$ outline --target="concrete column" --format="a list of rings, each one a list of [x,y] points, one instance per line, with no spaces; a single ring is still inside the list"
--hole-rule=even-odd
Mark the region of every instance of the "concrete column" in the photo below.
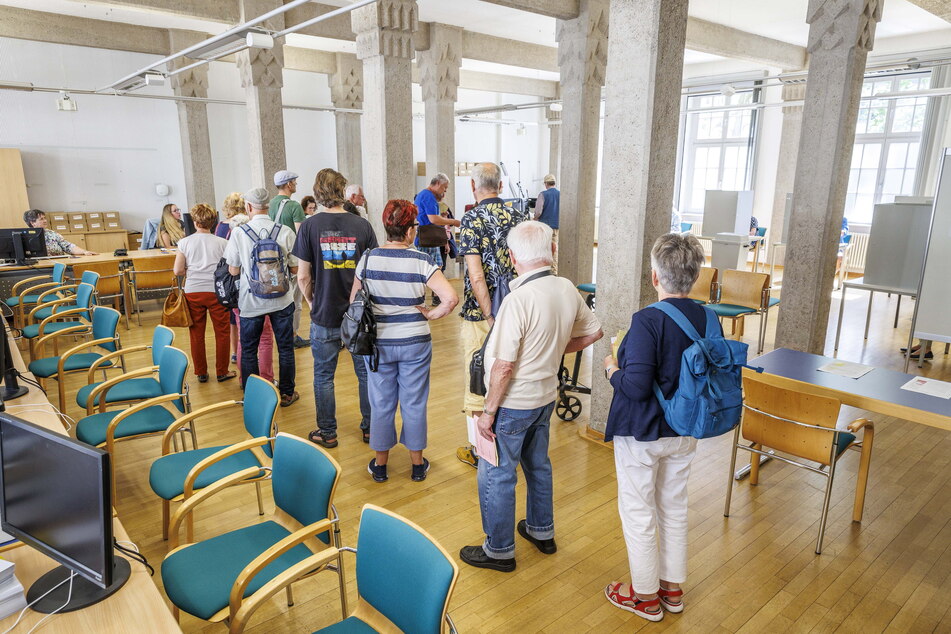
[[[282,98],[283,76],[283,40],[276,40],[272,49],[248,49],[237,54],[236,58],[242,85],[245,91],[249,129],[249,154],[251,161],[251,182],[248,187],[265,187],[276,194],[276,189],[273,184],[274,172],[287,168]],[[257,16],[281,5],[280,0],[241,0],[243,15],[249,18]],[[284,17],[280,15],[262,25],[269,29],[279,30],[284,28]]]
[[[183,101],[177,103],[185,176],[185,207],[189,209],[197,203],[206,203],[216,208],[211,146],[208,127],[207,104],[200,102],[192,102]],[[172,76],[171,83],[175,96],[204,98],[208,97],[208,65],[203,65]],[[169,29],[169,41],[171,50],[180,50],[197,43],[198,39],[196,35],[190,32]],[[170,70],[176,70],[193,62],[188,58],[179,58],[170,63]]]
[[[439,172],[447,174],[450,178],[445,200],[451,207],[455,207],[454,175],[455,169],[455,105],[458,91],[463,33],[462,28],[433,23],[430,27],[430,46],[428,50],[418,52],[417,57],[422,92],[425,108],[425,126],[426,170],[428,179]]]
[[[793,191],[798,151],[802,127],[802,119],[803,105],[782,106],[783,118],[773,206],[769,227],[771,228],[769,242],[778,242],[785,222],[786,201],[787,195]],[[806,83],[796,83],[794,84],[785,84],[782,89],[782,97],[785,102],[795,102],[802,101],[805,95]],[[782,264],[785,254],[781,251],[776,260],[776,264]],[[788,240],[788,235],[783,238]]]
[[[363,176],[361,138],[361,114],[353,112],[335,112],[337,157],[337,170],[345,176],[349,182],[362,184]],[[336,53],[336,71],[327,77],[330,89],[333,107],[347,109],[363,109],[363,64],[353,55]]]
[[[630,324],[632,313],[656,300],[656,293],[651,284],[650,251],[656,238],[668,232],[675,182],[677,143],[688,0],[644,0],[634,3],[624,0],[612,0],[610,12],[610,47],[607,67],[606,104],[604,162],[601,191],[599,250],[597,277],[597,313],[606,335],[594,349],[590,426],[599,433],[604,431],[613,391],[601,372],[602,360],[610,351],[610,339]]]
[[[412,199],[415,193],[415,164],[413,160],[412,117],[412,60],[414,56],[414,34],[418,27],[418,10],[415,0],[380,0],[373,4],[358,8],[351,13],[353,31],[356,35],[357,57],[363,61],[364,85],[364,113],[362,117],[362,137],[364,168],[364,189],[369,208],[382,210],[390,198]],[[383,235],[382,218],[375,214],[371,220],[379,236]]]
[[[562,113],[546,109],[546,115],[548,123],[549,137],[549,173],[555,175],[559,188],[561,187],[560,174],[561,144]],[[533,195],[539,192],[532,192]]]
[[[563,125],[560,135],[562,179],[558,186],[561,192],[559,228],[559,274],[577,283],[591,282],[592,276],[594,230],[601,98],[608,53],[608,0],[580,0],[580,13],[576,19],[557,21],[558,58],[561,74],[562,115]]]
[[[824,352],[836,258],[855,134],[859,100],[868,51],[872,48],[876,24],[881,18],[883,0],[810,0],[808,8],[810,66],[796,171],[789,243],[785,260],[783,291],[777,327],[776,346],[819,354]]]

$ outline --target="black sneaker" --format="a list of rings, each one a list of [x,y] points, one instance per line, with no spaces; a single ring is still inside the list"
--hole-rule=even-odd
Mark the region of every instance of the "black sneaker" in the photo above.
[[[375,457],[368,463],[368,471],[372,476],[374,481],[380,483],[384,482],[388,480],[387,471],[387,465],[377,465]]]
[[[475,567],[484,568],[504,572],[513,572],[516,568],[516,562],[514,558],[504,559],[498,559],[490,557],[486,555],[481,545],[475,546],[466,546],[461,549],[460,553],[460,557],[463,562]]]
[[[525,539],[532,543],[544,554],[553,554],[558,550],[554,539],[538,539],[530,535],[527,529],[527,521],[524,519],[518,522],[517,527],[518,533]]]
[[[430,466],[430,462],[424,458],[422,464],[418,465],[412,465],[412,470],[411,479],[416,482],[420,482],[426,479]]]

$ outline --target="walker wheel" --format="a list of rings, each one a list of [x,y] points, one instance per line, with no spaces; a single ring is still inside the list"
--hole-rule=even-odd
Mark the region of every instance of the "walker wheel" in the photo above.
[[[582,406],[580,399],[574,396],[567,396],[559,400],[556,406],[556,413],[559,418],[564,421],[573,421],[581,414]]]

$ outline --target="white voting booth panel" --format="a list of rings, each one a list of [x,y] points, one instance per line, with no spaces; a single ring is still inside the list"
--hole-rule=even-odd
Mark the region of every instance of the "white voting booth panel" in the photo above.
[[[732,191],[706,190],[703,216],[703,232],[705,236],[713,236],[719,233],[740,234],[748,236],[753,206],[753,191]]]
[[[945,342],[951,342],[951,148],[945,148],[940,170],[929,235],[913,321],[913,336],[921,339]]]
[[[867,284],[896,288],[914,290],[918,288],[931,219],[932,204],[903,203],[875,205],[867,250],[863,282]]]

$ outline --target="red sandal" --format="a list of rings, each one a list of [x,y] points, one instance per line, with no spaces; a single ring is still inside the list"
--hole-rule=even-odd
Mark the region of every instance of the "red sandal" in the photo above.
[[[674,613],[679,613],[683,611],[683,603],[681,597],[684,595],[682,589],[674,590],[667,590],[662,587],[658,590],[658,594],[660,601],[662,607],[669,612]]]
[[[619,592],[624,583],[617,582],[606,585],[604,592],[607,599],[614,605],[619,608],[636,614],[641,617],[654,622],[663,620],[663,612],[660,608],[661,601],[659,597],[651,600],[644,600],[638,599],[632,587],[629,586],[631,592],[627,597]],[[648,608],[658,608],[656,612],[648,612]]]

